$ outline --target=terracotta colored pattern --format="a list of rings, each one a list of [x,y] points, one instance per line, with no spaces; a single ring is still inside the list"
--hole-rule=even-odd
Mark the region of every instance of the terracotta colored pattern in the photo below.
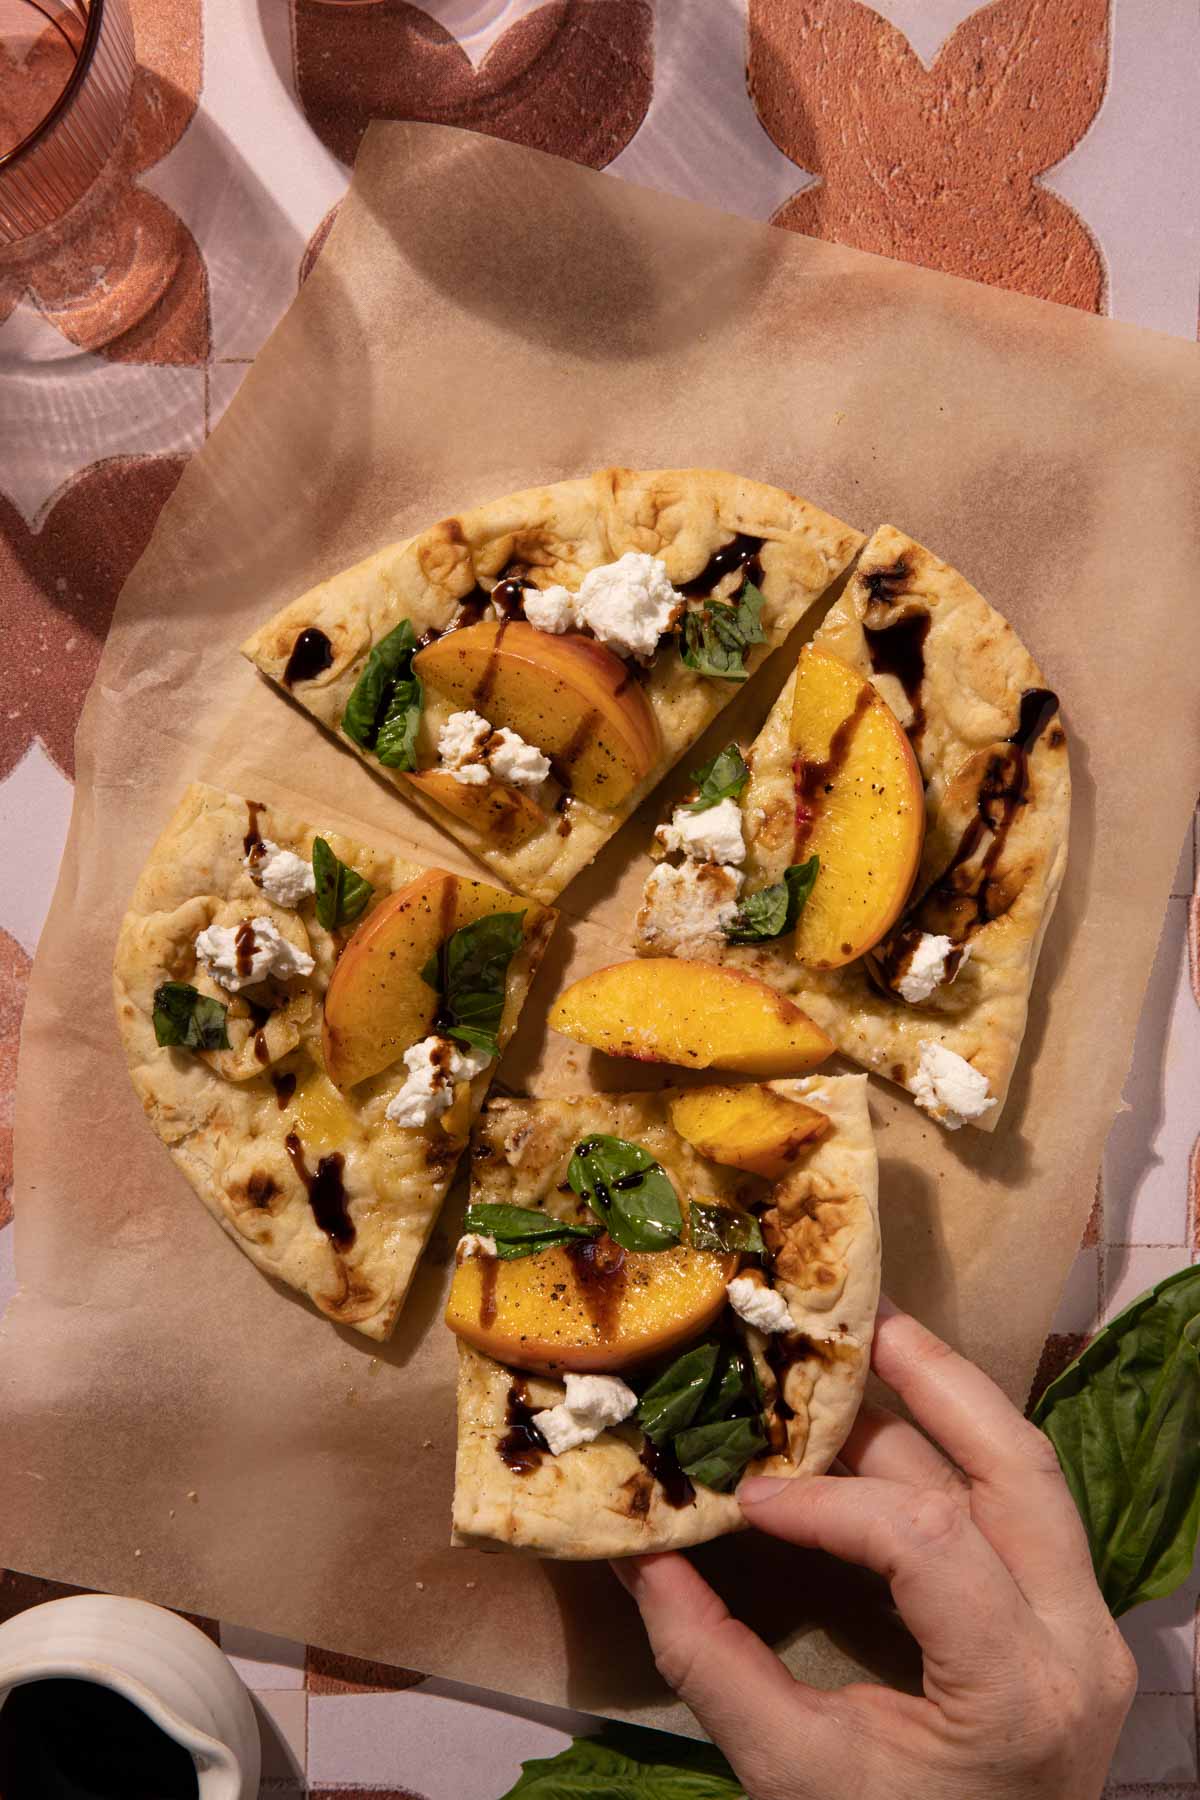
[[[13,1116],[20,1023],[24,1007],[31,961],[19,944],[4,930],[0,928],[0,1230],[12,1220],[13,1149]]]
[[[324,144],[345,163],[352,163],[367,122],[375,116],[450,124],[505,138],[597,168],[606,165],[626,146],[643,120],[652,92],[652,14],[644,0],[555,0],[514,23],[492,47],[477,71],[456,39],[424,11],[401,0],[382,0],[368,7],[333,7],[318,0],[295,0],[296,88],[306,115]]]
[[[195,110],[201,75],[200,0],[132,0],[138,62],[125,132],[103,176],[55,232],[32,240],[28,249],[8,254],[0,268],[0,322],[26,293],[68,340],[121,362],[203,363],[209,351],[208,288],[204,262],[189,230],[164,202],[137,184],[137,177],[162,159],[180,138]],[[46,84],[62,81],[47,57]],[[16,119],[15,101],[0,111]]]
[[[58,30],[48,26],[28,48],[28,53],[22,58],[15,47],[0,40],[0,152],[7,152],[23,139],[45,115],[65,86],[75,63],[74,51]]]
[[[900,30],[858,0],[749,0],[749,90],[764,127],[785,155],[820,178],[777,210],[776,225],[1092,311],[1103,309],[1105,281],[1101,254],[1078,214],[1034,179],[1072,150],[1096,115],[1107,81],[1108,0],[1000,0],[973,13],[945,42],[927,71]]]
[[[173,490],[185,465],[183,458],[117,458],[85,470],[65,487],[35,534],[0,492],[0,614],[6,621],[6,662],[9,698],[0,713],[0,781],[10,772],[36,736],[65,775],[74,777],[74,735],[83,701],[92,682],[119,591],[147,543],[162,506]]]

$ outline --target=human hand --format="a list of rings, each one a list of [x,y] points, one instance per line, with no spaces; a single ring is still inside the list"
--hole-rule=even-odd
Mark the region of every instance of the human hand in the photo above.
[[[612,1565],[641,1610],[660,1672],[725,1753],[753,1800],[1097,1800],[1136,1684],[1136,1666],[1097,1590],[1084,1532],[1048,1439],[1023,1418],[990,1379],[911,1318],[882,1301],[871,1362],[945,1454],[912,1426],[884,1409],[864,1404],[840,1457],[855,1478],[747,1479],[738,1493],[748,1523],[775,1536],[873,1569],[889,1581],[895,1606],[922,1648],[924,1699],[863,1683],[824,1693],[795,1680],[767,1646],[733,1617],[688,1561],[677,1553],[634,1558]]]

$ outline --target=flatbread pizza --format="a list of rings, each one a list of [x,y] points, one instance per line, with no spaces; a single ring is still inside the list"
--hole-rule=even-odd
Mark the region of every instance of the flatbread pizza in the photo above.
[[[283,609],[243,645],[243,652],[267,676],[514,888],[549,901],[581,870],[760,664],[845,571],[864,540],[859,532],[795,495],[726,472],[700,469],[642,472],[608,468],[586,478],[535,488],[463,511],[327,580]]]
[[[877,1164],[863,1075],[560,1100],[494,1099],[482,1114],[473,1144],[471,1200],[446,1316],[459,1337],[458,1440],[453,1517],[455,1543],[574,1559],[620,1556],[695,1544],[740,1528],[744,1521],[732,1490],[743,1471],[798,1477],[827,1470],[846,1437],[863,1393],[879,1291]],[[663,1194],[680,1202],[674,1228],[657,1248],[624,1249],[617,1239],[664,1223]]]
[[[149,1121],[211,1214],[259,1269],[307,1295],[326,1317],[378,1340],[388,1337],[502,1051],[515,1025],[556,916],[541,905],[439,869],[425,869],[386,849],[315,828],[281,811],[196,783],[185,793],[140,876],[120,932],[113,971],[117,1019],[133,1082]]]
[[[1036,962],[1065,872],[1071,803],[1067,740],[1056,697],[1013,628],[958,572],[892,526],[877,530],[751,747],[728,751],[719,801],[660,828],[660,865],[650,876],[636,926],[636,947],[643,956],[680,955],[718,961],[762,979],[796,1003],[846,1055],[908,1090],[941,1124],[995,1129],[1021,1047]]]

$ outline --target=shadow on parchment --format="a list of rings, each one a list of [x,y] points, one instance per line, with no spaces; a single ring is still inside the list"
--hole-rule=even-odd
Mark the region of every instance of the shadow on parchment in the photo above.
[[[497,156],[497,139],[460,131],[434,137],[434,127],[412,127],[430,134],[420,160],[421,180],[406,187],[402,219],[375,219],[429,286],[450,296],[456,306],[541,349],[599,362],[640,360],[698,342],[725,318],[752,307],[777,259],[776,247],[756,228],[731,227],[715,251],[709,218],[678,216],[668,287],[642,249],[639,192],[618,181],[563,183],[561,160],[524,149],[510,163]],[[673,407],[678,397],[665,393],[664,406]]]

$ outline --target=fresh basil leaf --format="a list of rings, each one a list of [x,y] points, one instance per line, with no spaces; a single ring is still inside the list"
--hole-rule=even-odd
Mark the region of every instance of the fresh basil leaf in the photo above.
[[[716,1372],[692,1423],[701,1426],[737,1416],[749,1416],[759,1419],[762,1411],[762,1399],[752,1357],[739,1340],[726,1340],[721,1346]]]
[[[165,982],[154,991],[153,1022],[157,1044],[161,1046],[210,1051],[230,1048],[227,1032],[227,1007],[214,998],[201,994],[193,985],[177,982]]]
[[[636,1413],[637,1423],[656,1444],[660,1444],[691,1424],[703,1400],[717,1365],[720,1346],[713,1341],[694,1346],[668,1366],[642,1394]]]
[[[1113,1616],[1174,1591],[1191,1571],[1200,1527],[1200,1266],[1174,1273],[1131,1304],[1094,1338],[1077,1360],[1043,1392],[1031,1416],[1051,1440],[1087,1532],[1098,1583]]]
[[[726,798],[736,798],[748,781],[750,771],[737,744],[730,744],[702,768],[691,772],[691,779],[697,783],[699,792],[696,800],[688,804],[683,810],[697,812],[707,810]]]
[[[423,685],[415,675],[396,683],[377,735],[374,748],[377,759],[384,766],[410,772],[418,769],[416,742],[423,709]]]
[[[576,1241],[596,1237],[602,1228],[598,1226],[582,1226],[559,1220],[545,1212],[505,1203],[477,1203],[466,1208],[464,1231],[494,1237],[499,1259],[511,1260]]]
[[[617,1244],[629,1251],[658,1251],[681,1242],[683,1218],[675,1188],[659,1163],[641,1146],[610,1136],[596,1135],[577,1143],[566,1175],[571,1188],[593,1209]]]
[[[751,1214],[715,1203],[692,1200],[689,1210],[689,1238],[694,1249],[728,1254],[736,1252],[761,1253],[766,1249],[757,1219]]]
[[[757,1418],[738,1417],[693,1427],[678,1434],[673,1441],[674,1453],[682,1469],[695,1483],[723,1492],[731,1487],[751,1459],[767,1447],[767,1439]]]
[[[767,641],[759,620],[765,597],[748,579],[735,605],[710,600],[702,608],[684,613],[680,652],[684,663],[701,674],[737,681],[746,680],[748,673],[744,662],[750,644]]]
[[[354,922],[364,910],[374,890],[372,885],[354,869],[340,860],[323,837],[316,837],[313,844],[312,861],[315,884],[315,907],[317,920],[327,931]]]
[[[495,1056],[499,1053],[498,1034],[503,1014],[509,964],[523,940],[524,911],[489,914],[454,932],[420,971],[423,980],[440,990],[439,1028],[449,1037]]]
[[[723,929],[730,943],[752,943],[774,939],[793,929],[810,896],[819,871],[819,857],[814,855],[801,864],[791,865],[785,870],[783,880],[755,892],[742,901],[735,916]]]
[[[526,1760],[522,1765],[522,1776],[500,1800],[743,1800],[746,1791],[726,1761],[712,1745],[635,1727],[608,1725],[595,1737],[579,1739],[555,1757]]]
[[[411,664],[416,648],[416,638],[411,622],[405,619],[372,648],[362,672],[350,696],[341,721],[341,730],[362,749],[373,750],[386,719],[395,690],[400,683],[414,680]]]

